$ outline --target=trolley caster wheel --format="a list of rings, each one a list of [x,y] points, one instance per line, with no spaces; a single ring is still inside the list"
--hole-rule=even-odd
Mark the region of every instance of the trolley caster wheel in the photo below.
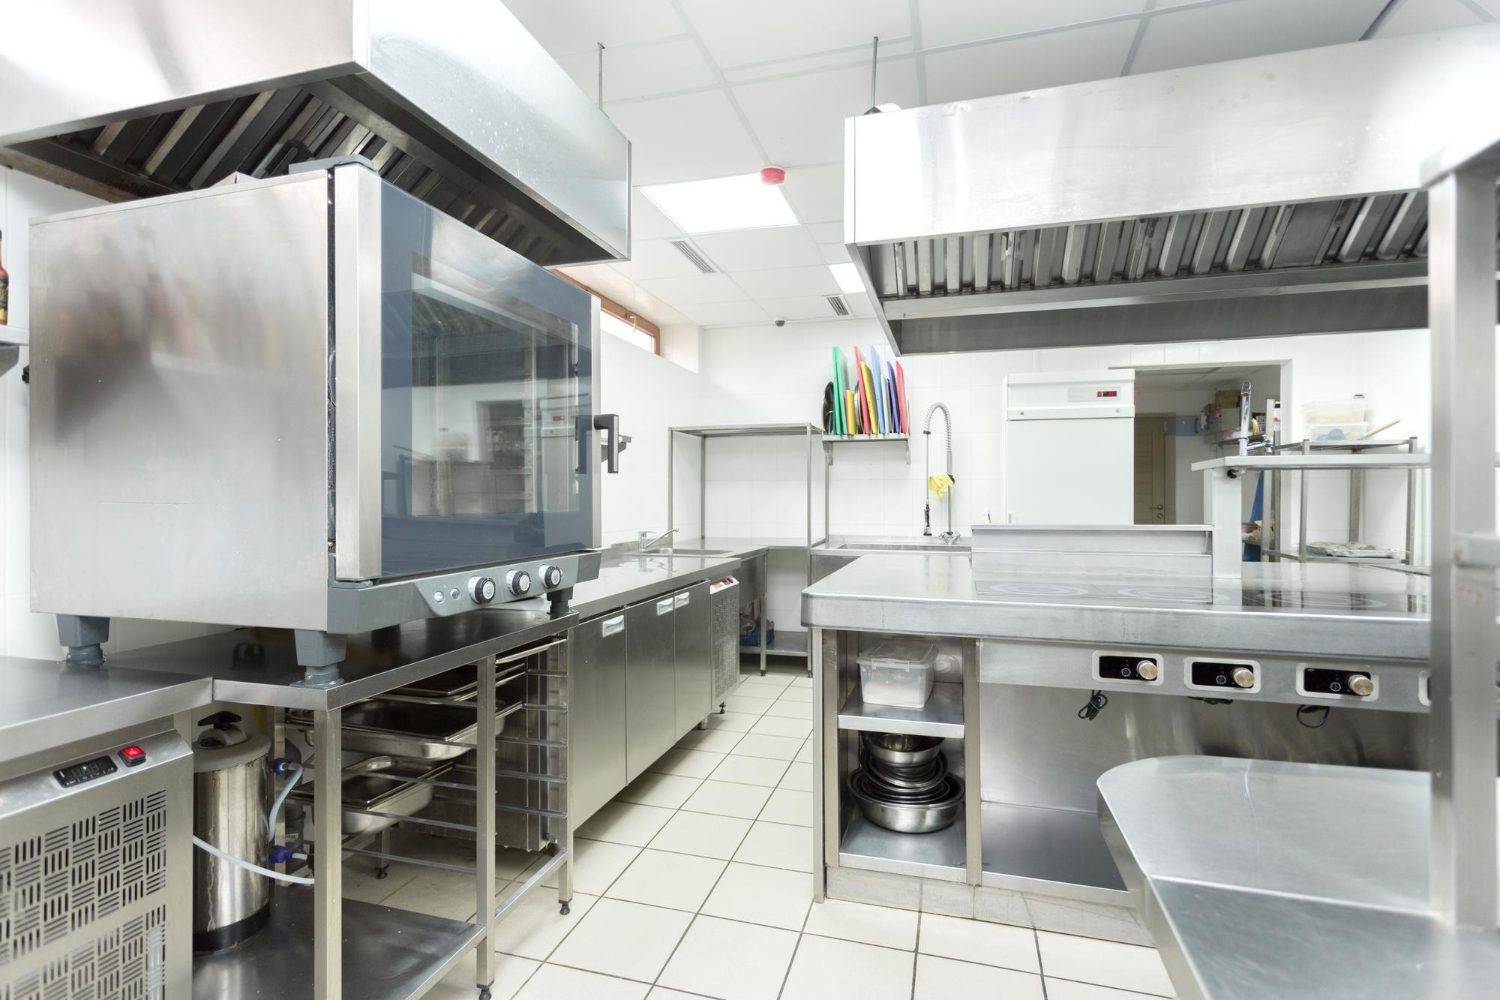
[[[570,914],[570,901],[565,901],[560,903],[560,914],[565,916]]]
[[[377,880],[383,880],[387,878],[389,870],[388,867],[383,867],[375,869],[374,876]]]
[[[492,1000],[492,995],[490,987],[481,987],[478,992],[478,1000]]]

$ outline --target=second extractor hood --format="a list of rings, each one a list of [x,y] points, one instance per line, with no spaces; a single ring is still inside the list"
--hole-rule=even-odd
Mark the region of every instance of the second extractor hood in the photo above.
[[[1474,117],[1490,114],[1500,83],[1500,25],[1351,44],[855,118],[846,123],[845,240],[894,348],[905,353],[1139,342],[1425,327],[1426,204],[1418,169]]]
[[[114,200],[197,190],[236,172],[258,177],[278,174],[297,161],[352,155],[371,159],[384,179],[537,262],[545,265],[625,258],[629,252],[629,142],[498,0],[256,0],[46,0],[7,13],[0,77],[0,162]]]

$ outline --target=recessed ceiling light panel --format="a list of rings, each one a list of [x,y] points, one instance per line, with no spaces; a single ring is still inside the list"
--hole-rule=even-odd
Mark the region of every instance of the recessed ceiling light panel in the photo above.
[[[841,291],[845,294],[856,294],[864,291],[864,287],[855,264],[851,262],[846,262],[828,265]]]
[[[692,181],[642,186],[638,189],[674,223],[689,234],[798,225],[798,221],[779,185],[765,184],[758,173]]]

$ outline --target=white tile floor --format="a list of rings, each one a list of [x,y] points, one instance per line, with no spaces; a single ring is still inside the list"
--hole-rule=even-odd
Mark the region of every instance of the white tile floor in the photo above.
[[[728,713],[713,717],[586,823],[576,839],[575,894],[569,916],[560,916],[554,893],[535,890],[502,923],[494,1000],[664,1000],[702,997],[741,1000],[1133,1000],[1172,995],[1170,983],[1155,950],[996,924],[837,901],[813,905],[811,687],[798,669],[784,668],[764,678],[750,674],[731,698]],[[473,913],[467,878],[398,864],[386,880],[374,880],[356,863],[345,878],[350,896],[464,919]],[[464,961],[429,995],[443,1000],[474,998],[472,961]],[[501,870],[512,876],[519,870],[502,858]]]

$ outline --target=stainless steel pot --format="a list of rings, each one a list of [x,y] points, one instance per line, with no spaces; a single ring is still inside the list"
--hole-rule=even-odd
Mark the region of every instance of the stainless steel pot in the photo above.
[[[269,737],[244,728],[240,716],[224,710],[199,721],[200,730],[193,743],[194,785],[194,835],[229,854],[268,868],[269,841],[265,830],[271,797],[268,761],[271,744]],[[193,943],[196,951],[215,951],[237,944],[259,931],[268,919],[272,887],[271,880],[199,849],[194,851]]]

